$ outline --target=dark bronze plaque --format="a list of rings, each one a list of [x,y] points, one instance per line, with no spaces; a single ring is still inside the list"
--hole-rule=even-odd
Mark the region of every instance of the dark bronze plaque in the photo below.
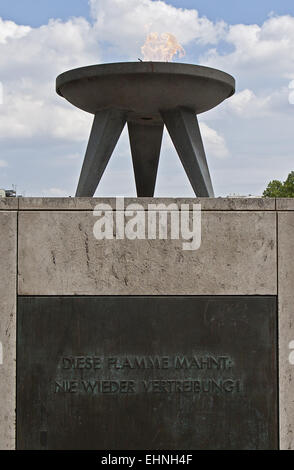
[[[271,297],[115,297],[20,297],[18,307],[17,377],[17,448],[22,449],[141,449],[145,450],[168,449],[188,450],[197,449],[275,449],[278,444],[277,403],[277,354],[276,297]]]

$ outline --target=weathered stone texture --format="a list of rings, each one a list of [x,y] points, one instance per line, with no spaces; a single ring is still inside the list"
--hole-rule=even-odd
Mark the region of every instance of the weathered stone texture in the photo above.
[[[16,266],[17,212],[6,212],[2,211],[0,214],[0,256],[1,263],[0,278],[0,358],[0,449],[4,450],[13,449],[15,445],[15,392],[16,360]]]
[[[280,381],[280,440],[282,449],[290,449],[294,450],[294,370],[293,353],[291,359],[290,355],[294,350],[294,264],[293,260],[294,256],[294,212],[278,213],[278,235],[279,239],[278,248],[278,289],[279,311],[279,359]]]
[[[195,251],[183,251],[182,246],[183,240],[95,240],[93,233],[93,227],[96,220],[92,212],[70,211],[59,212],[41,211],[28,211],[19,213],[19,294],[24,295],[189,295],[261,295],[276,294],[276,225],[275,212],[202,212],[202,241],[200,249]]]

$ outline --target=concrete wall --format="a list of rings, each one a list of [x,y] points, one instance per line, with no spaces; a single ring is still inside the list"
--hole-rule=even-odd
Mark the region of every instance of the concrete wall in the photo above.
[[[17,251],[17,212],[14,210],[8,211],[3,209],[15,208],[12,203],[2,204],[0,198],[0,258],[1,262],[0,277],[0,448],[6,450],[13,449],[15,445],[15,376],[16,354],[16,293]]]
[[[293,381],[294,377],[294,353],[290,353],[294,351],[294,199],[287,200],[277,200],[278,217],[277,221],[278,233],[278,265],[277,269],[278,275],[279,326],[279,356],[280,378],[280,433],[281,447],[284,449],[294,449],[294,385]]]
[[[30,198],[0,201],[0,227],[1,231],[0,250],[2,269],[0,273],[1,306],[0,315],[0,340],[3,344],[4,360],[0,368],[1,379],[0,386],[0,448],[14,448],[15,395],[15,308],[17,295],[172,295],[278,295],[279,313],[280,425],[281,448],[294,448],[294,420],[293,367],[289,359],[290,352],[289,344],[294,338],[293,304],[294,300],[294,267],[292,258],[294,246],[294,200],[268,199],[179,199],[171,200],[125,199],[125,205],[139,201],[145,209],[149,203],[200,203],[202,207],[202,243],[198,251],[182,251],[182,240],[96,240],[93,235],[93,208],[99,202],[107,203],[115,209],[115,199],[61,198],[42,199]],[[18,278],[16,283],[17,255],[18,259]]]

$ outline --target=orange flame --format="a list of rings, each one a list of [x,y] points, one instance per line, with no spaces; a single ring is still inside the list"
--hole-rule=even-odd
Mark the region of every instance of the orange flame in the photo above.
[[[183,57],[185,55],[185,51],[181,45],[178,42],[175,36],[169,33],[164,33],[160,34],[156,32],[152,32],[147,35],[146,40],[144,44],[141,48],[142,53],[145,61],[172,61],[173,57],[178,54],[179,57]]]

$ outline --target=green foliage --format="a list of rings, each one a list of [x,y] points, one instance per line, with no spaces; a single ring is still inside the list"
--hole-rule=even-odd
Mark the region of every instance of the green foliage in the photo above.
[[[263,193],[263,197],[294,197],[294,171],[292,171],[288,176],[286,180],[282,183],[281,181],[275,180],[271,181],[268,185],[266,189]]]

